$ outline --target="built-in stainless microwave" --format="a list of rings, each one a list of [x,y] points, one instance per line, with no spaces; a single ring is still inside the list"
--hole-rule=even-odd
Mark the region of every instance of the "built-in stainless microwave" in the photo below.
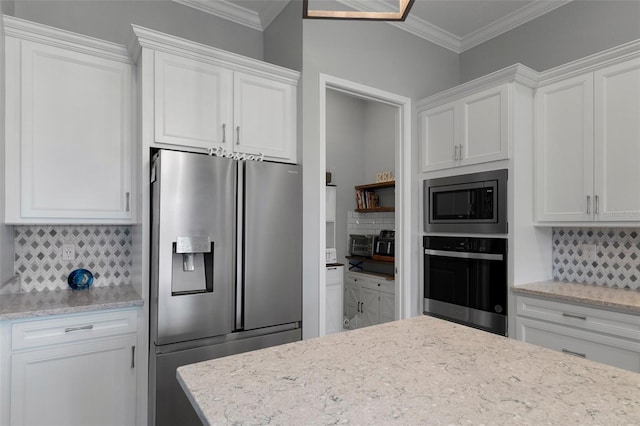
[[[506,233],[508,229],[507,218],[507,181],[508,173],[506,169],[424,180],[424,232],[434,232],[499,234]]]

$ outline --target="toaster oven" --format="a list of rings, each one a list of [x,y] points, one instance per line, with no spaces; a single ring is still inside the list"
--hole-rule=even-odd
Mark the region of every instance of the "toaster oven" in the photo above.
[[[375,241],[376,238],[375,235],[370,235],[350,234],[350,242],[349,246],[350,250],[350,255],[355,256],[372,257],[374,253]]]

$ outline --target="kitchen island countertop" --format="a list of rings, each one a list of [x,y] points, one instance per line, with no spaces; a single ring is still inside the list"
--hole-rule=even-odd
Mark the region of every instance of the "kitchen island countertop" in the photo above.
[[[423,425],[460,424],[640,424],[640,374],[619,369],[427,316],[412,318],[185,366],[178,368],[178,379],[205,424],[419,424]]]

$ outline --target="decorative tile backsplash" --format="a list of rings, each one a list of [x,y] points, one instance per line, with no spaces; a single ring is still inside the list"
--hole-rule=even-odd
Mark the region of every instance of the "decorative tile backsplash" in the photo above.
[[[395,230],[395,212],[389,212],[361,213],[353,211],[348,211],[348,217],[347,230],[349,235],[352,234],[377,235],[379,234],[381,230]]]
[[[640,290],[640,228],[553,228],[553,246],[552,271],[554,279],[622,288]],[[595,260],[591,260],[584,252],[584,244],[595,245]]]
[[[14,226],[15,253],[14,272],[21,275],[21,291],[42,291],[68,288],[67,279],[71,271],[81,268],[91,271],[94,276],[94,286],[102,286],[130,284],[132,266],[132,240],[130,226],[89,225],[56,225],[50,226]],[[73,244],[75,248],[75,261],[63,261],[61,254],[63,244]]]

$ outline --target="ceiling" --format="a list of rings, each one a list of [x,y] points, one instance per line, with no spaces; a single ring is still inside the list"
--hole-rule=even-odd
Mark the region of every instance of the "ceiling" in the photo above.
[[[388,22],[390,24],[455,52],[460,53],[553,10],[572,0],[416,0],[405,22]],[[263,32],[290,1],[302,0],[172,0],[235,22]],[[361,10],[397,10],[397,1],[394,9],[392,0],[336,0],[343,7]]]

